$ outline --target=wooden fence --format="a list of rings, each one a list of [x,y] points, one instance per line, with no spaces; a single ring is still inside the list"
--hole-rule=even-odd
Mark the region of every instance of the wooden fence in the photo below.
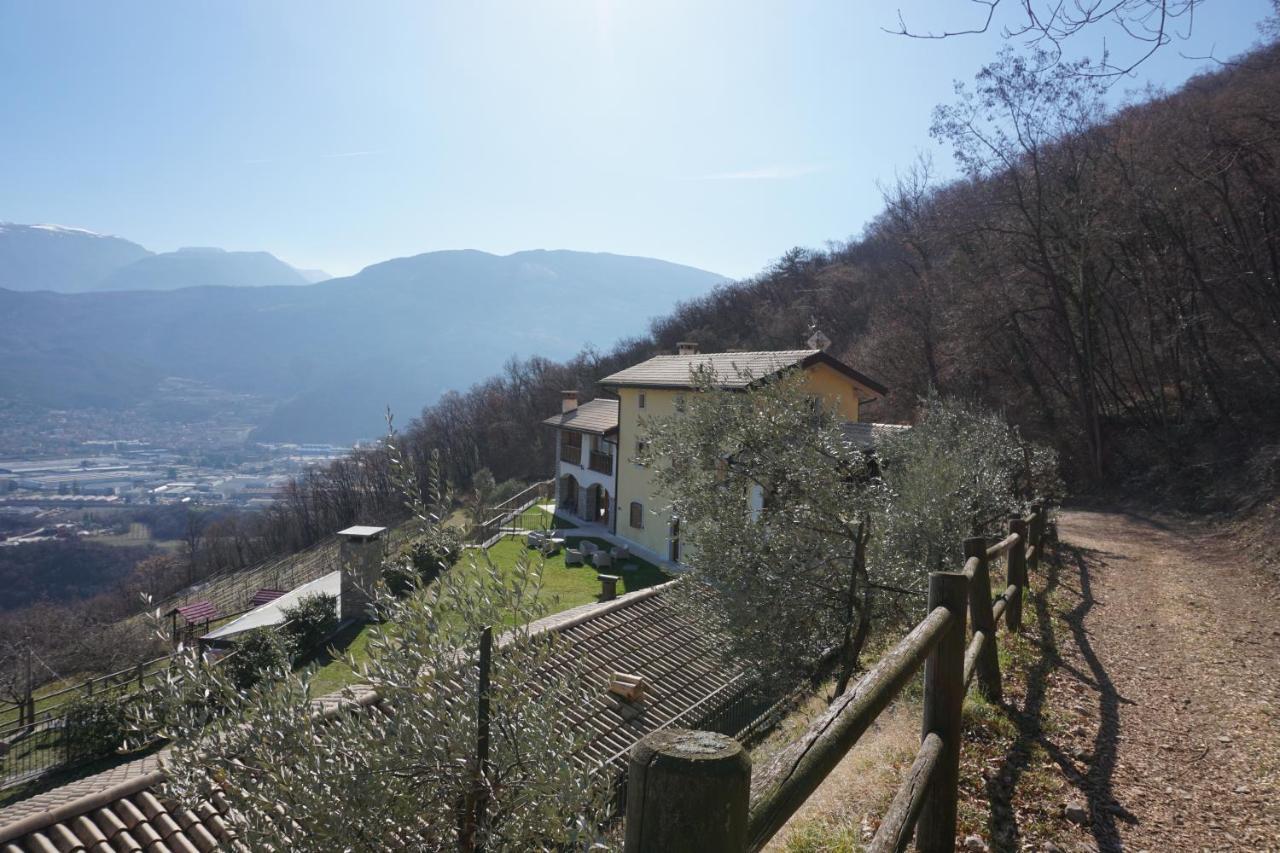
[[[997,626],[1002,619],[1011,633],[1021,629],[1022,601],[1030,573],[1037,569],[1044,549],[1046,511],[1037,504],[1029,516],[1009,519],[1008,536],[991,546],[981,537],[965,540],[963,571],[930,573],[927,615],[853,687],[837,699],[805,734],[754,775],[743,747],[731,738],[710,732],[666,731],[640,743],[630,757],[626,813],[626,853],[739,853],[759,851],[800,807],[923,666],[924,682],[922,739],[919,752],[867,849],[875,853],[904,850],[915,836],[917,850],[933,853],[955,849],[962,703],[973,680],[984,697],[998,701],[1002,688],[996,641]],[[1006,560],[1006,587],[993,600],[989,564],[1000,557]]]

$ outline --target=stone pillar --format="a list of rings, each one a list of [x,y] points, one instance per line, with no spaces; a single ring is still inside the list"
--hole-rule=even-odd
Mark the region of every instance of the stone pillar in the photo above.
[[[354,526],[338,532],[339,542],[339,567],[341,574],[339,610],[340,621],[367,621],[374,588],[380,579],[383,556],[383,527]]]

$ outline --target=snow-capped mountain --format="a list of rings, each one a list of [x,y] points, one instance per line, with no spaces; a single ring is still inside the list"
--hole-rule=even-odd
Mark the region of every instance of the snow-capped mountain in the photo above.
[[[80,292],[92,289],[107,276],[120,269],[153,254],[138,244],[120,238],[81,229],[55,225],[28,225],[0,222],[0,287],[12,290],[49,290],[65,292]]]

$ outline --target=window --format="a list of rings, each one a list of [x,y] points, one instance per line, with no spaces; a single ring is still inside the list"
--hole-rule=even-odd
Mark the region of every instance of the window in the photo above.
[[[582,456],[582,434],[566,430],[561,430],[561,461],[580,465]]]
[[[643,529],[643,507],[641,503],[633,501],[630,505],[630,527],[637,529]]]
[[[646,394],[642,392],[638,396],[638,408],[643,409],[646,407]]]

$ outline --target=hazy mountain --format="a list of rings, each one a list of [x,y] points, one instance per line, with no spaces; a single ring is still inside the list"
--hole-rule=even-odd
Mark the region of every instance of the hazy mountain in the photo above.
[[[148,257],[153,254],[141,246],[118,237],[99,234],[90,231],[53,225],[23,225],[0,222],[0,287],[20,291],[46,290],[77,292],[91,289],[116,270]]]
[[[496,372],[511,355],[566,358],[588,343],[604,346],[647,330],[648,318],[669,310],[674,302],[705,293],[723,278],[709,272],[647,258],[562,251],[529,251],[501,257],[476,251],[447,251],[394,260],[368,267],[356,275],[300,287],[194,287],[177,290],[73,294],[0,292],[0,359],[10,368],[0,372],[0,396],[55,408],[101,405],[126,406],[145,401],[165,375],[193,379],[228,391],[259,394],[280,401],[275,416],[260,426],[262,438],[342,441],[381,434],[383,408],[390,403],[404,423],[446,390],[464,388]]]
[[[24,225],[0,222],[0,287],[18,291],[49,290],[66,293],[112,290],[167,290],[196,286],[264,286],[303,285],[331,279],[323,270],[297,270],[267,252],[239,252],[213,248],[185,248],[157,255],[137,244],[121,238],[57,225]]]
[[[88,289],[97,290],[169,290],[187,287],[218,286],[243,287],[304,285],[310,283],[302,273],[267,252],[235,252],[216,248],[192,247],[146,257],[116,270]]]

